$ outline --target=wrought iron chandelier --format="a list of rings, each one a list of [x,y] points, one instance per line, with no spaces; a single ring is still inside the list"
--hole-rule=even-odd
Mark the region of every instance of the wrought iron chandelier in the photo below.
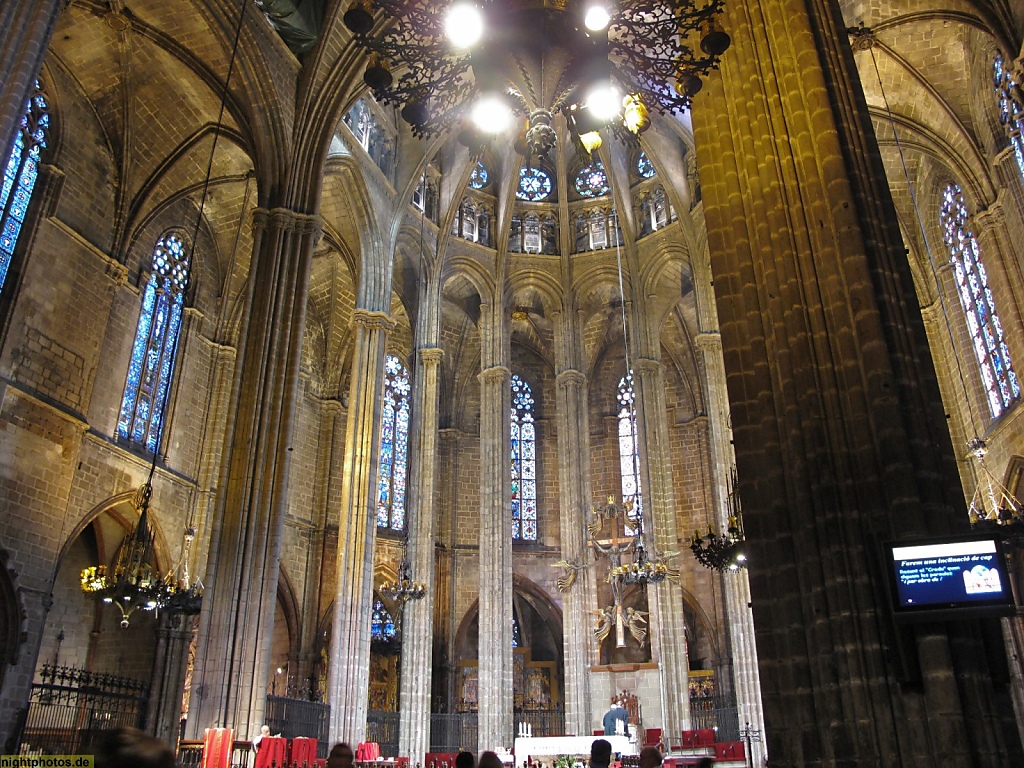
[[[988,451],[986,442],[980,438],[976,437],[968,442],[968,448],[978,466],[978,483],[969,508],[969,518],[972,528],[980,530],[991,529],[998,530],[1011,548],[1018,549],[1024,547],[1024,505],[991,472],[984,461]]]
[[[721,534],[716,533],[710,524],[706,535],[702,537],[699,531],[695,531],[690,543],[690,548],[698,562],[705,567],[721,571],[737,571],[746,566],[746,557],[744,553],[745,539],[742,529],[742,519],[740,502],[736,485],[736,474],[734,468],[729,485],[729,501],[730,511],[725,532]]]
[[[403,603],[409,600],[418,600],[425,597],[427,589],[425,583],[414,581],[412,577],[412,570],[406,551],[399,566],[397,579],[393,582],[385,582],[379,589],[380,593],[392,599]]]
[[[149,526],[149,506],[152,494],[152,486],[148,481],[136,491],[133,503],[139,512],[139,520],[120,546],[112,571],[105,565],[90,566],[81,571],[80,582],[82,591],[87,596],[118,608],[121,614],[121,628],[128,629],[131,615],[138,609],[149,611],[166,609],[176,613],[193,614],[198,612],[202,597],[202,585],[198,582],[189,586],[186,569],[184,581],[178,583],[172,573],[162,576],[154,572],[154,535]],[[186,530],[186,541],[182,557],[186,559],[191,538]]]
[[[621,579],[624,583],[644,585],[661,583],[669,574],[669,569],[666,563],[656,555],[652,560],[647,554],[642,536],[638,533],[634,550],[634,562],[621,565],[611,571],[612,577]]]
[[[344,23],[354,34],[355,42],[370,54],[363,78],[379,101],[398,107],[416,136],[428,136],[461,124],[460,141],[477,150],[489,134],[502,133],[518,120],[527,119],[515,147],[522,155],[543,155],[555,145],[554,114],[564,115],[571,135],[587,153],[600,145],[600,128],[609,127],[619,136],[637,135],[650,125],[648,111],[679,114],[702,87],[701,78],[716,66],[731,40],[718,23],[724,0],[494,0],[455,0],[444,9],[432,0],[355,0],[344,15]]]

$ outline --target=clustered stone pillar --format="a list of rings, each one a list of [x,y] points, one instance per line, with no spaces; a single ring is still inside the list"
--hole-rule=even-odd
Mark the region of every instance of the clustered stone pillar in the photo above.
[[[590,504],[588,421],[586,378],[579,370],[567,369],[560,372],[556,379],[556,399],[559,472],[560,530],[562,559],[581,566],[588,558],[583,533],[585,516]],[[593,643],[588,620],[590,606],[594,604],[588,591],[589,579],[579,577],[563,596],[562,624],[563,630],[565,697],[565,732],[577,735],[588,735],[592,721],[590,683],[590,663]]]
[[[641,447],[645,534],[648,546],[661,551],[675,550],[678,542],[678,532],[672,476],[663,365],[659,360],[641,357],[633,363],[639,434]],[[675,734],[689,726],[689,708],[688,663],[681,587],[672,580],[666,580],[648,589],[648,599],[650,604],[652,655],[659,665],[665,718],[663,726],[666,734]]]
[[[188,723],[191,738],[201,738],[206,727],[232,727],[243,738],[261,724],[264,712],[283,530],[289,457],[311,258],[320,233],[319,218],[285,209],[258,209],[254,214],[254,294],[250,311],[241,324],[245,335],[231,398],[235,405],[220,485],[223,490],[214,515],[199,642]]]
[[[478,689],[478,751],[508,748],[512,737],[513,691],[512,658],[512,567],[509,422],[511,405],[511,375],[507,366],[497,365],[483,370],[480,375],[481,391],[481,428],[480,442],[481,462],[479,551],[480,555]]]
[[[61,10],[68,4],[65,0],[37,0],[33,2],[9,2],[0,7],[0,145],[2,156],[6,158],[29,96],[33,92],[35,80],[39,73],[44,56]]]
[[[373,583],[373,558],[376,529],[375,503],[380,443],[380,392],[383,380],[383,364],[387,335],[394,327],[394,322],[384,313],[358,309],[354,313],[355,334],[346,429],[341,508],[339,517],[337,573],[331,643],[327,699],[331,706],[331,740],[357,744],[364,741],[368,703],[370,647],[370,623]]]
[[[743,569],[737,572],[726,572],[721,575],[731,649],[732,665],[739,725],[763,733],[764,729],[752,614],[750,608],[750,592],[747,571]],[[729,416],[725,372],[721,349],[721,339],[719,333],[699,333],[696,339],[697,348],[701,353],[705,373],[707,377],[707,410],[709,416],[711,463],[716,481],[716,508],[714,518],[717,532],[726,530],[731,511],[728,501],[728,489],[726,481],[733,462],[728,423]],[[753,765],[762,765],[765,756],[763,741],[751,742],[751,759]]]
[[[439,372],[444,350],[437,348],[425,348],[418,351],[418,367],[413,380],[412,407],[412,427],[410,431],[410,484],[406,520],[410,543],[410,559],[414,579],[424,582],[427,589],[424,599],[408,601],[403,608],[403,634],[400,703],[399,754],[410,757],[416,763],[429,749],[430,720],[431,668],[435,598],[434,564],[435,485],[438,469]]]
[[[773,766],[996,766],[1024,763],[1011,703],[997,621],[976,620],[899,626],[889,609],[880,541],[967,530],[964,504],[910,270],[849,43],[836,6],[827,0],[738,0],[726,4],[723,23],[733,44],[695,102],[693,117],[744,515],[768,752]]]

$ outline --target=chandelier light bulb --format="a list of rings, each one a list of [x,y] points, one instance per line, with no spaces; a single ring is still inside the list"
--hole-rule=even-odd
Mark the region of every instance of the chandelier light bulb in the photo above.
[[[608,122],[620,113],[622,97],[618,90],[609,83],[602,83],[591,90],[588,95],[586,106],[594,118],[602,122]]]
[[[591,31],[599,31],[604,30],[608,26],[611,17],[607,6],[602,3],[598,2],[588,7],[585,15],[584,22],[587,29]]]
[[[507,130],[512,124],[513,114],[505,100],[495,95],[488,95],[479,100],[472,110],[472,119],[475,125],[482,131],[489,134],[500,134]]]
[[[450,7],[445,22],[446,35],[454,47],[461,49],[466,49],[476,44],[483,34],[484,22],[482,12],[477,6],[467,2],[457,2]]]

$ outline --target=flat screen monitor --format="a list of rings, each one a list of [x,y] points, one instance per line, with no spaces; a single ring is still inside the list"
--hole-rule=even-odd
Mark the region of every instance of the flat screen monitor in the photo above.
[[[1011,615],[1016,611],[1001,539],[991,535],[967,535],[963,536],[885,543],[884,553],[889,571],[892,602],[897,619],[941,620],[987,616]]]

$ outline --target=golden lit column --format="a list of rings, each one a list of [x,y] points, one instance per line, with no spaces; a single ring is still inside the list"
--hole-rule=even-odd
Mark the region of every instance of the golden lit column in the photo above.
[[[348,405],[338,537],[336,585],[330,654],[327,698],[331,708],[331,740],[357,744],[364,741],[368,703],[370,647],[370,617],[372,602],[377,483],[380,444],[381,398],[385,344],[394,323],[385,313],[357,308],[353,315],[355,334]]]
[[[426,584],[426,594],[422,599],[407,601],[403,608],[402,674],[400,683],[399,722],[399,754],[417,762],[429,749],[432,673],[433,620],[435,601],[435,483],[438,472],[439,373],[444,351],[439,348],[418,349],[418,364],[414,376],[411,408],[409,492],[406,519],[413,579]]]
[[[634,383],[636,397],[645,529],[648,546],[662,552],[679,551],[680,547],[673,481],[663,363],[651,357],[642,357],[633,361]],[[652,659],[659,664],[661,691],[665,716],[663,728],[666,735],[676,734],[689,725],[689,710],[688,663],[681,587],[674,580],[668,579],[647,589],[651,618]],[[649,331],[638,335],[647,338],[657,335]]]
[[[481,309],[482,369],[480,376],[481,405],[480,432],[479,631],[478,675],[479,679],[478,751],[510,748],[513,735],[512,620],[512,573],[510,444],[511,375],[507,363],[510,353],[505,320],[493,305],[483,305]]]
[[[235,370],[219,494],[213,517],[198,646],[188,724],[190,738],[201,738],[206,727],[233,727],[240,738],[247,738],[263,723],[286,504],[290,450],[312,250],[320,236],[320,218],[280,208],[254,211],[252,301],[242,319],[241,356]]]
[[[879,543],[885,540],[966,530],[965,506],[906,253],[844,25],[831,0],[738,0],[726,3],[724,25],[734,42],[709,78],[692,111],[744,516],[751,594],[768,749],[772,765],[919,766],[990,766],[1024,764],[1011,698],[999,679],[1001,634],[995,619],[897,626],[892,618]]]

